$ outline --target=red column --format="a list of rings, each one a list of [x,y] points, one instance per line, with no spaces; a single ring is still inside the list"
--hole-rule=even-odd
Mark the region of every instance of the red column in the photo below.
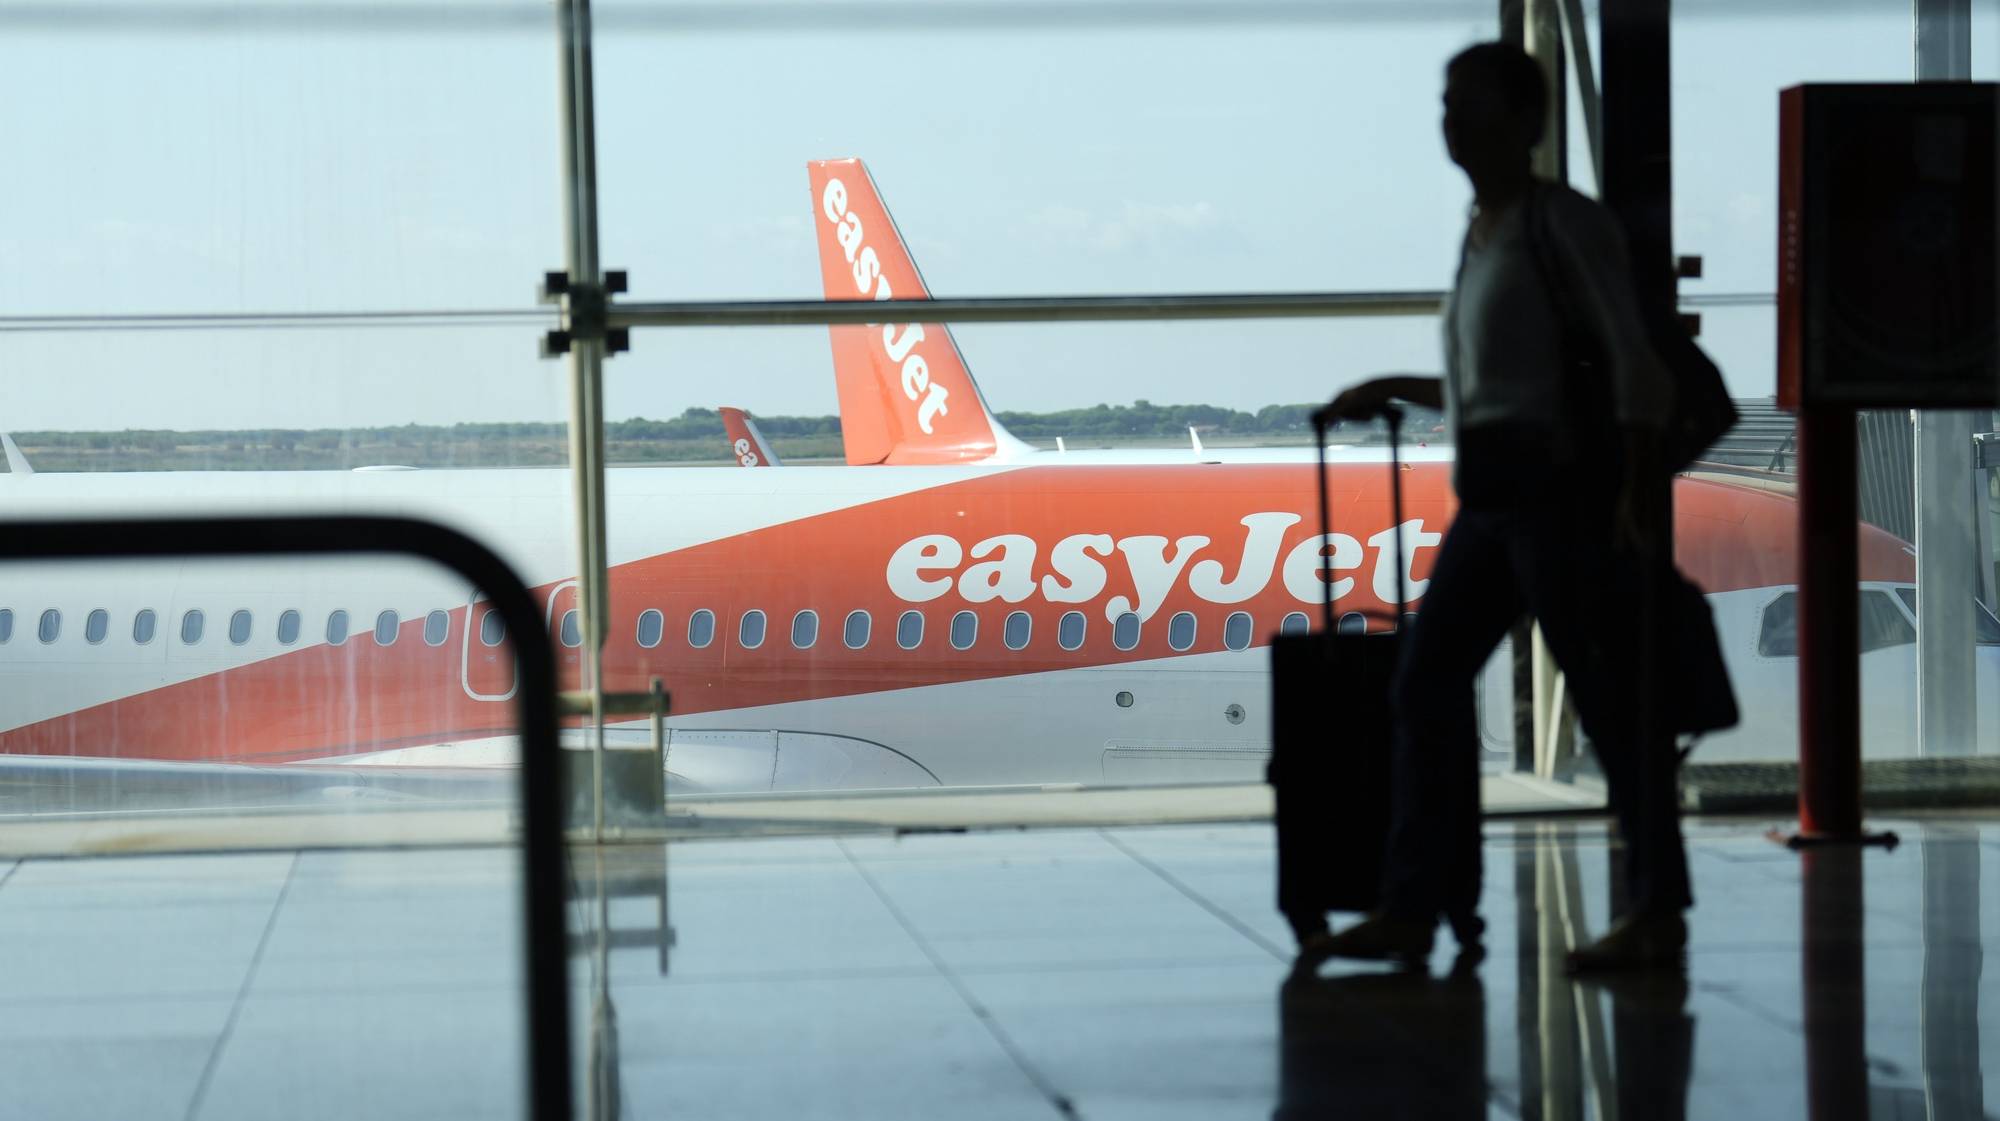
[[[1800,817],[1802,840],[1861,840],[1860,695],[1858,604],[1856,418],[1852,409],[1820,406],[1801,409],[1797,431],[1799,498],[1799,596],[1798,600]]]

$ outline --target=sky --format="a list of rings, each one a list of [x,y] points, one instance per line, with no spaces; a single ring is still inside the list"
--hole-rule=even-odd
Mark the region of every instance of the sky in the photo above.
[[[1448,284],[1470,194],[1437,139],[1439,69],[1456,49],[1495,33],[1486,3],[1415,5],[1406,18],[1204,27],[909,29],[857,17],[851,31],[623,29],[605,12],[596,55],[602,261],[629,270],[634,298],[818,297],[805,161],[863,156],[936,294],[1438,289]],[[224,23],[204,32],[45,25],[0,32],[0,123],[13,151],[0,165],[0,314],[531,308],[534,282],[562,258],[554,33],[469,23],[461,30],[286,30]],[[291,427],[563,418],[567,410],[564,365],[537,359],[533,326],[0,334],[0,429]],[[1910,2],[1683,6],[1674,31],[1676,242],[1708,267],[1684,292],[1770,293],[1774,276],[1776,90],[1801,80],[1902,80],[1911,73]],[[958,340],[989,401],[1001,409],[1044,410],[1144,399],[1246,407],[1318,399],[1373,372],[1438,368],[1435,321],[1417,319],[958,327]],[[824,329],[644,331],[608,368],[607,411],[613,419],[731,403],[770,415],[836,411]],[[1741,396],[1771,393],[1772,315],[1755,308],[1709,313],[1703,338]],[[1976,4],[1975,77],[1996,76],[1996,0]]]

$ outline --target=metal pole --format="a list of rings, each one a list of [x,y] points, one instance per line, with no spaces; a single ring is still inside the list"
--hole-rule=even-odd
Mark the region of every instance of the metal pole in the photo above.
[[[762,300],[689,302],[617,302],[606,310],[608,327],[657,327],[876,324],[899,322],[1011,323],[1262,318],[1429,316],[1439,314],[1444,293],[1437,290],[1343,293],[1290,293],[1041,297],[970,297],[880,301]]]
[[[567,283],[564,305],[572,328],[569,357],[571,400],[570,452],[576,510],[579,569],[578,593],[585,666],[583,686],[592,693],[591,736],[595,837],[603,839],[602,645],[607,623],[602,408],[602,366],[605,350],[602,322],[604,291],[598,252],[594,142],[594,111],[589,0],[561,0],[558,9],[559,39],[559,86]]]
[[[1973,437],[1977,429],[1977,414],[1967,410],[1927,410],[1916,413],[1914,475],[1918,581],[1917,628],[1917,746],[1920,756],[1971,754],[1976,734],[1975,627],[1968,600],[1977,597],[1981,583],[1976,568],[1983,551],[1977,539],[1976,509],[1968,500],[1967,479],[1973,475]],[[1915,77],[1920,81],[1962,81],[1970,78],[1970,0],[1915,0]]]

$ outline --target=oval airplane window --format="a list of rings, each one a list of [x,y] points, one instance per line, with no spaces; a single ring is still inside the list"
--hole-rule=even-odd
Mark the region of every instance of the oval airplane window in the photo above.
[[[954,649],[965,650],[971,647],[976,640],[978,625],[978,616],[970,611],[960,611],[954,615],[950,623],[949,634],[950,643]]]
[[[1121,651],[1129,651],[1137,646],[1140,635],[1140,619],[1135,613],[1126,612],[1119,615],[1114,623],[1113,636],[1114,645]]]
[[[183,643],[189,645],[197,644],[203,635],[205,619],[202,610],[192,609],[184,613],[180,628],[180,636]]]
[[[924,616],[920,611],[911,610],[903,613],[897,623],[897,640],[899,647],[905,650],[914,649],[921,644],[924,630]]]
[[[582,641],[579,610],[571,609],[563,614],[559,624],[559,640],[564,647],[571,648],[579,647]]]
[[[1087,618],[1082,612],[1070,611],[1061,616],[1058,626],[1058,642],[1062,649],[1072,651],[1079,649],[1083,644],[1087,631]]]
[[[385,610],[379,613],[373,629],[373,636],[378,645],[386,647],[394,644],[398,635],[399,617],[394,610]]]
[[[449,614],[443,610],[434,610],[426,615],[423,636],[426,644],[434,647],[442,645],[447,639],[449,634]]]
[[[690,647],[699,649],[707,647],[713,640],[715,632],[715,617],[713,612],[707,609],[700,609],[691,615],[688,628],[688,640]]]
[[[1171,648],[1176,651],[1187,651],[1194,643],[1197,632],[1197,621],[1193,613],[1181,612],[1174,615],[1169,622],[1168,640]]]
[[[1280,635],[1292,635],[1309,633],[1310,627],[1310,621],[1304,613],[1293,612],[1288,614],[1282,619],[1279,630]]]
[[[1341,616],[1336,625],[1336,632],[1340,634],[1366,634],[1366,619],[1363,614],[1356,612],[1349,612]]]
[[[1017,611],[1009,614],[1005,621],[1003,631],[1003,641],[1009,650],[1020,651],[1028,645],[1032,631],[1032,618],[1027,612]]]
[[[0,609],[0,643],[4,643],[10,640],[13,627],[13,613],[11,609]]]
[[[849,614],[845,621],[843,631],[843,642],[848,649],[862,649],[869,643],[873,621],[867,611],[857,610]]]
[[[277,638],[281,645],[290,646],[298,640],[301,629],[301,614],[296,610],[287,609],[281,613],[277,626]]]
[[[132,636],[135,644],[140,645],[148,644],[155,638],[157,623],[156,613],[150,609],[142,609],[134,615]]]
[[[1227,649],[1239,651],[1246,649],[1249,645],[1253,634],[1254,624],[1251,616],[1244,612],[1234,612],[1228,616],[1225,622],[1224,642]]]
[[[243,645],[248,641],[252,627],[252,617],[250,612],[246,610],[237,610],[232,614],[229,624],[228,633],[230,642],[235,645]]]
[[[60,611],[56,609],[46,609],[39,618],[37,634],[39,639],[44,644],[52,643],[59,637],[61,621]]]
[[[497,610],[489,609],[481,620],[480,633],[480,643],[486,647],[497,647],[505,638],[505,626],[503,618]]]
[[[796,613],[791,626],[791,642],[794,647],[800,649],[810,648],[816,643],[818,630],[818,618],[816,612],[809,610]]]
[[[101,643],[104,639],[108,631],[108,612],[103,609],[94,609],[87,615],[85,635],[87,643],[94,645]]]
[[[338,646],[343,644],[349,636],[349,614],[344,610],[335,610],[329,614],[326,629],[326,640],[329,645]]]
[[[746,649],[755,649],[761,646],[765,638],[766,618],[762,611],[753,609],[742,616],[739,625],[739,645]]]
[[[637,621],[636,636],[638,644],[642,647],[649,649],[657,647],[662,639],[664,626],[663,614],[655,609],[649,609],[642,612]]]

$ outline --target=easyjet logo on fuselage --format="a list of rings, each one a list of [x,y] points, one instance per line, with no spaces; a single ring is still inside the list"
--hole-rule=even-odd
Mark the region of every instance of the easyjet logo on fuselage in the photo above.
[[[881,341],[891,364],[899,367],[901,390],[908,400],[917,404],[916,423],[924,434],[933,435],[935,418],[948,414],[949,389],[930,380],[929,364],[917,347],[926,338],[922,324],[881,325]],[[822,215],[834,226],[833,232],[851,269],[857,294],[881,301],[895,297],[889,279],[883,274],[880,259],[874,248],[864,243],[866,235],[860,217],[848,208],[848,191],[840,178],[828,179],[821,196]]]
[[[1195,598],[1214,604],[1239,604],[1262,594],[1276,576],[1293,599],[1309,604],[1321,602],[1323,580],[1330,580],[1336,602],[1354,591],[1364,568],[1374,597],[1385,605],[1396,601],[1396,528],[1386,528],[1363,541],[1347,534],[1310,535],[1285,549],[1286,533],[1303,519],[1293,512],[1267,511],[1242,516],[1243,542],[1221,556],[1201,556],[1212,543],[1208,536],[1074,534],[1061,538],[1045,551],[1033,536],[1000,533],[968,544],[949,534],[933,533],[910,538],[895,549],[886,563],[886,579],[891,592],[905,602],[929,602],[955,591],[963,601],[1019,603],[1037,597],[1049,603],[1074,604],[1093,602],[1106,592],[1114,565],[1124,567],[1133,595],[1112,595],[1103,606],[1107,621],[1129,612],[1148,620],[1182,582]],[[1414,578],[1418,551],[1439,544],[1443,534],[1425,532],[1422,518],[1401,523],[1405,589],[1410,602],[1421,597],[1429,581]],[[1223,558],[1234,560],[1233,574]]]

